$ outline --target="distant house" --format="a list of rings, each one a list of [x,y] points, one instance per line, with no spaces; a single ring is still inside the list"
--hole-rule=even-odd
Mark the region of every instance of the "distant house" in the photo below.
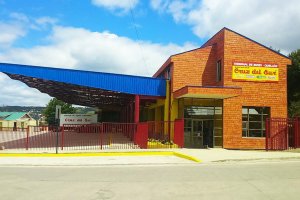
[[[31,117],[27,112],[0,112],[0,130],[3,128],[15,128],[13,129],[22,128],[26,128],[29,126],[36,126],[36,120]]]

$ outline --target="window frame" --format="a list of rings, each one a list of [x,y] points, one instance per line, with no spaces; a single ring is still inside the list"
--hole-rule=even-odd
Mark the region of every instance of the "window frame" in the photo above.
[[[245,138],[265,138],[265,134],[266,130],[264,118],[265,119],[271,116],[271,108],[269,107],[248,106],[243,106],[242,109],[242,137]],[[249,111],[252,109],[257,109],[261,111],[257,114],[254,114]],[[259,120],[255,119],[250,120],[250,116],[255,116],[255,117],[259,116],[260,118]],[[253,136],[254,132],[260,132],[260,136]],[[255,127],[255,124],[260,124],[260,128],[253,128],[253,124]],[[245,109],[247,110],[247,113],[244,113]],[[251,126],[252,123],[252,128]],[[245,119],[246,117],[246,121]]]

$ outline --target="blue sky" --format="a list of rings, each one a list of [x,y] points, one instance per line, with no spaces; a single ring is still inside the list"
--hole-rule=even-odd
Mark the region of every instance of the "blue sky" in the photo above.
[[[300,47],[300,0],[288,0],[288,2],[280,0],[155,0],[0,0],[0,62],[17,63],[24,64],[87,70],[150,76],[167,60],[170,55],[193,49],[200,46],[223,27],[227,27],[263,44],[280,50],[286,55]],[[17,81],[12,80],[0,72],[0,87],[4,88],[0,97],[0,105],[45,105],[50,97]]]
[[[103,7],[96,6],[88,1],[84,0],[28,0],[24,1],[20,0],[7,0],[2,2],[2,7],[0,15],[1,19],[6,21],[11,20],[11,13],[17,13],[22,14],[32,19],[36,19],[45,16],[56,19],[56,25],[78,27],[98,32],[109,31],[120,36],[149,41],[156,43],[161,43],[165,44],[170,43],[182,44],[189,42],[199,45],[204,42],[204,38],[200,38],[193,34],[189,25],[182,23],[178,23],[172,20],[172,16],[162,12],[157,12],[151,8],[149,1],[141,1],[132,9],[127,12],[117,11],[112,11]],[[45,42],[44,37],[52,30],[48,29],[43,31],[32,30],[24,37],[19,39],[14,45],[24,47],[29,47],[40,44]],[[125,0],[129,2],[131,0]]]

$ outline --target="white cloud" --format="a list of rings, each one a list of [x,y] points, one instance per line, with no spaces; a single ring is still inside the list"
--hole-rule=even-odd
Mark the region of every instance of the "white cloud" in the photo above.
[[[54,18],[48,17],[50,16],[44,16],[46,17],[41,17],[36,19],[36,23],[42,25],[46,24],[50,24],[52,25],[56,24],[58,20]]]
[[[17,13],[15,12],[10,14],[9,15],[9,20],[3,21],[5,20],[0,20],[0,49],[3,48],[7,48],[11,46],[14,42],[20,38],[25,36],[27,32],[26,28],[26,24],[29,23],[29,20],[27,16],[21,13]]]
[[[18,39],[26,34],[26,32],[21,24],[11,22],[7,23],[1,22],[0,20],[0,49],[2,48],[6,48],[10,46]]]
[[[96,6],[105,8],[112,11],[119,11],[125,13],[129,11],[131,9],[137,6],[139,0],[91,0],[92,4],[96,5]]]
[[[286,53],[297,49],[300,45],[299,36],[300,38],[300,13],[298,8],[300,7],[300,1],[296,0],[291,0],[287,2],[280,0],[267,0],[263,1],[259,0],[246,1],[242,0],[206,0],[200,1],[190,0],[186,1],[180,0],[175,0],[173,1],[169,1],[167,6],[161,3],[160,5],[152,6],[152,8],[161,12],[158,8],[162,5],[166,8],[165,12],[171,14],[176,22],[185,23],[191,25],[193,32],[201,38],[206,38],[211,36],[224,27],[228,27],[257,41],[262,43],[267,46],[272,46]],[[155,2],[163,2],[156,0],[152,0],[151,5]]]
[[[161,12],[162,12],[169,6],[170,2],[170,0],[151,0],[150,3],[151,7],[155,10],[157,10]]]
[[[11,19],[13,19],[19,22],[28,23],[29,21],[29,19],[25,14],[21,13],[13,12],[15,13],[12,13],[9,15]]]
[[[6,62],[15,63],[68,68],[106,72],[152,76],[170,55],[195,48],[193,44],[187,44],[180,46],[173,44],[161,44],[144,41],[137,41],[108,32],[93,32],[87,29],[70,27],[55,26],[49,38],[49,44],[42,46],[36,46],[32,48],[12,48],[4,53],[0,54],[0,62]],[[30,90],[27,88],[16,88],[15,81],[7,80],[7,88],[15,92],[9,93],[11,99],[15,98],[16,94],[20,95],[22,90]],[[28,99],[28,102],[35,102],[35,105],[45,105],[47,98],[43,98],[36,101],[33,99],[39,98],[39,95],[34,97],[21,94],[21,98]],[[0,98],[0,104],[6,104],[2,98]],[[24,102],[18,103],[23,104]]]
[[[38,18],[34,20],[34,23],[32,23],[31,27],[36,30],[42,30],[55,25],[58,23],[58,19],[47,16],[43,16],[43,17]]]
[[[9,13],[9,18],[6,20],[0,20],[0,49],[4,48],[8,48],[12,46],[17,40],[27,35],[28,32],[33,29],[36,30],[44,30],[50,26],[50,27],[56,24],[58,21],[57,19],[46,16],[41,17],[36,19],[33,19],[28,17],[22,13],[19,13],[15,12],[10,14]]]
[[[21,63],[37,65],[44,65],[58,67],[65,67],[117,73],[133,74],[146,75],[151,76],[155,71],[171,54],[180,52],[195,47],[191,44],[187,44],[183,46],[179,46],[174,44],[159,44],[143,41],[136,41],[126,37],[122,37],[106,31],[102,32],[92,32],[86,29],[70,27],[55,26],[53,29],[53,33],[49,36],[50,44],[43,46],[36,46],[32,48],[14,48],[1,55],[0,56],[0,61]]]
[[[45,106],[45,102],[48,102],[50,98],[47,94],[40,93],[37,89],[28,89],[28,86],[18,81],[10,79],[9,77],[0,73],[0,78],[1,94],[0,105],[22,105],[27,106],[34,105]]]

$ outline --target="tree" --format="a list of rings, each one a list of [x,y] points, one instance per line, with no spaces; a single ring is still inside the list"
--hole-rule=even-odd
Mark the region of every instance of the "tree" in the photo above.
[[[288,99],[289,111],[289,115],[292,117],[296,116],[300,116],[300,49],[299,49],[295,51],[291,53],[290,53],[289,57],[292,61],[292,65],[288,67],[287,77],[288,83]]]
[[[60,105],[61,107],[61,113],[64,114],[72,114],[76,112],[76,108],[72,107],[72,105],[64,102],[55,98],[54,98],[50,100],[43,112],[44,115],[46,119],[45,119],[49,126],[50,125],[54,125],[55,123],[55,115],[56,105]]]

